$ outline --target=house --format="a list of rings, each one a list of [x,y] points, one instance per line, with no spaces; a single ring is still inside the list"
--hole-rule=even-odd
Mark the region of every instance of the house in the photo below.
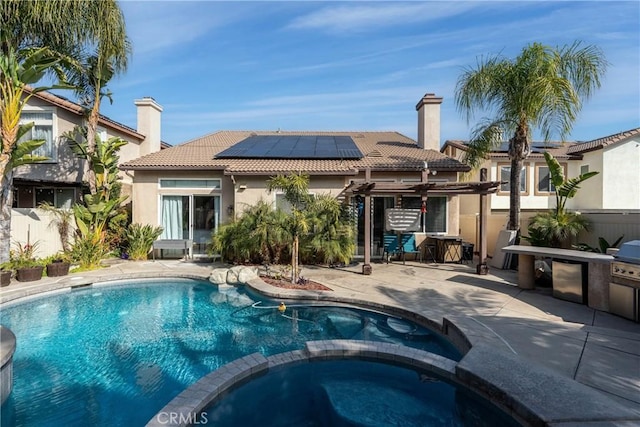
[[[56,231],[50,228],[48,214],[36,209],[42,202],[47,202],[58,208],[71,208],[72,204],[81,199],[84,174],[84,161],[77,158],[64,141],[62,135],[85,123],[84,108],[66,98],[47,92],[37,92],[31,97],[22,112],[20,123],[34,122],[34,126],[24,139],[45,139],[45,144],[38,148],[34,153],[48,157],[48,161],[22,166],[15,169],[13,182],[14,186],[11,235],[13,241],[26,242],[28,235],[31,242],[39,240],[40,257],[62,249]],[[129,142],[120,150],[120,163],[165,148],[169,145],[160,141],[162,107],[151,98],[144,98],[135,101],[138,117],[138,128],[135,129],[100,115],[98,126],[99,134],[103,140],[112,137],[120,137]],[[130,194],[132,178],[123,173],[121,177],[123,182],[123,194]]]
[[[587,216],[591,222],[590,231],[580,235],[578,240],[597,247],[597,237],[603,237],[611,243],[624,234],[626,240],[640,239],[640,127],[585,142],[562,142],[534,143],[530,154],[524,163],[521,178],[521,206],[522,228],[525,229],[529,219],[539,211],[553,208],[555,204],[555,195],[543,153],[548,150],[564,168],[566,176],[571,178],[590,171],[598,171],[599,174],[583,182],[576,196],[568,201],[566,207]],[[503,181],[500,190],[489,198],[491,215],[489,219],[489,248],[491,253],[499,230],[504,228],[508,219],[509,199],[510,162],[506,143],[492,152],[483,166],[489,170],[490,179]],[[476,221],[478,206],[476,199],[464,196],[460,200],[460,225],[462,235],[472,242],[476,237]],[[462,161],[467,148],[467,141],[447,140],[441,148],[441,152]]]
[[[205,253],[212,231],[261,199],[272,202],[276,206],[283,206],[282,194],[267,192],[266,181],[274,175],[301,172],[310,175],[309,191],[314,194],[327,193],[339,198],[350,184],[370,179],[379,182],[420,183],[426,163],[432,174],[428,182],[456,182],[458,173],[470,170],[466,165],[440,152],[440,105],[443,99],[427,93],[417,104],[418,120],[418,141],[396,132],[370,131],[332,132],[292,131],[220,131],[123,163],[120,169],[133,174],[133,222],[163,226],[163,239],[188,239],[193,241],[195,253]],[[459,196],[439,195],[427,199],[424,233],[458,234]],[[396,207],[421,209],[421,197],[389,194],[372,197],[372,243],[374,251],[382,245],[385,223],[385,209]],[[360,201],[354,198],[350,201],[358,214],[358,254],[364,252],[364,222]]]

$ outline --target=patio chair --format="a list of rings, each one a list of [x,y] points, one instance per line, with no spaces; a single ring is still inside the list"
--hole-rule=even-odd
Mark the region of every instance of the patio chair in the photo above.
[[[430,261],[434,263],[438,262],[437,261],[436,255],[437,249],[436,244],[425,241],[424,245],[425,251],[424,256],[424,260],[425,262]]]
[[[395,234],[385,234],[383,240],[383,251],[382,256],[384,260],[386,255],[386,261],[388,265],[389,259],[391,255],[397,255],[400,251],[398,245],[398,236]]]
[[[416,258],[420,261],[422,261],[422,251],[416,246],[415,235],[413,234],[403,234],[402,237],[401,253],[402,255],[403,264],[405,264],[405,257],[407,253],[411,254],[415,254]]]

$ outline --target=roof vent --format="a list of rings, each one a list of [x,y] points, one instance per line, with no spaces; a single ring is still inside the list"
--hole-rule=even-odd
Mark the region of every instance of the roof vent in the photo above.
[[[367,157],[382,157],[382,156],[381,152],[377,150],[370,151],[372,152],[367,153]]]

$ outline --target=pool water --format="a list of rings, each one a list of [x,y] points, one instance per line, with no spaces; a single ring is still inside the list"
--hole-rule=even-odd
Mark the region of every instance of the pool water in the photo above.
[[[250,353],[260,352],[266,356],[282,352],[303,348],[306,341],[324,339],[364,339],[400,343],[459,360],[460,355],[447,341],[425,329],[406,321],[367,311],[337,307],[313,307],[291,302],[283,314],[277,310],[277,303],[246,292],[243,288],[219,287],[207,282],[188,280],[157,280],[102,285],[47,295],[18,304],[4,305],[0,313],[0,323],[10,328],[17,337],[17,348],[14,357],[14,390],[2,407],[1,426],[141,426],[174,397],[201,377],[223,365]]]
[[[391,426],[414,427],[515,427],[520,425],[488,402],[467,391],[440,380],[430,374],[388,364],[357,360],[321,361],[280,367],[232,391],[219,402],[205,409],[199,419],[217,427],[257,426],[342,427],[386,427]]]

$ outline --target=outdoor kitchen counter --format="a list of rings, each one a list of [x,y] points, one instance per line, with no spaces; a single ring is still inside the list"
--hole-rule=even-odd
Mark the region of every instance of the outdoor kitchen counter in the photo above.
[[[609,283],[611,278],[610,265],[614,258],[613,256],[599,253],[557,248],[516,245],[512,245],[502,248],[503,252],[519,255],[518,270],[518,287],[525,289],[533,289],[535,281],[534,265],[536,256],[586,263],[588,267],[588,304],[591,308],[609,312]]]

